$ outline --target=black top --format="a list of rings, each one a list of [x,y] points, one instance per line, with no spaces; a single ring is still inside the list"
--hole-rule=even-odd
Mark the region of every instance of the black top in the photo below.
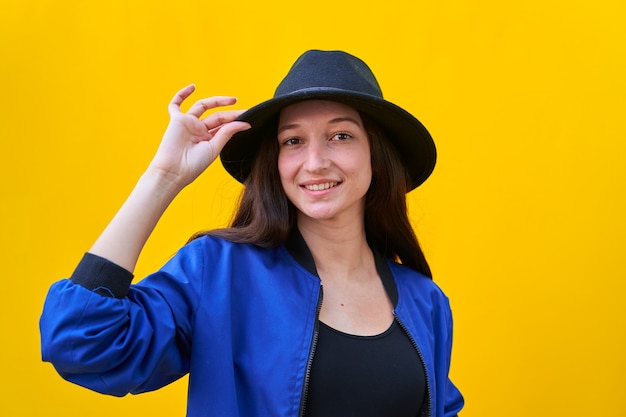
[[[343,333],[320,322],[318,343],[312,366],[305,417],[348,417],[352,416],[367,417],[414,417],[418,414],[426,393],[426,381],[424,371],[417,353],[405,332],[395,320],[389,329],[380,335],[372,336],[359,336]]]

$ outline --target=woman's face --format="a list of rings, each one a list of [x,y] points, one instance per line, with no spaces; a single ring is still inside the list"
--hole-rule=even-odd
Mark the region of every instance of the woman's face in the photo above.
[[[278,168],[282,185],[287,196],[302,215],[318,220],[328,220],[343,217],[349,219],[363,219],[365,199],[372,178],[369,140],[358,112],[350,106],[331,101],[310,100],[297,103],[283,109],[280,115],[277,134],[279,146]]]

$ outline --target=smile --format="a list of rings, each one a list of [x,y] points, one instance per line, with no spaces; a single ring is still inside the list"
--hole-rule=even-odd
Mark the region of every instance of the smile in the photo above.
[[[314,184],[304,185],[304,188],[311,191],[317,191],[326,190],[334,187],[338,185],[340,183],[336,182],[325,182],[327,183]]]

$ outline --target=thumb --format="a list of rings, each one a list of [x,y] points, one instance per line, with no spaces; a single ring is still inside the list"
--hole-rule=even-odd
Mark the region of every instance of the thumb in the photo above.
[[[252,127],[249,123],[241,121],[233,121],[221,126],[214,136],[211,141],[214,145],[219,153],[230,139],[231,139],[233,135],[239,132],[248,130]]]

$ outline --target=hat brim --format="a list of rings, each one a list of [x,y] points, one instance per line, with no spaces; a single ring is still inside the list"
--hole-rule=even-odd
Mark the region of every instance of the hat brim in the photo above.
[[[402,158],[411,178],[411,190],[422,184],[432,173],[436,160],[436,148],[431,135],[418,119],[400,107],[379,97],[334,88],[320,87],[301,90],[265,101],[249,109],[237,119],[251,124],[252,128],[234,135],[221,152],[220,159],[226,171],[242,184],[250,174],[252,160],[255,156],[260,144],[260,134],[270,121],[285,107],[304,100],[330,100],[346,104],[369,115],[386,132]]]

